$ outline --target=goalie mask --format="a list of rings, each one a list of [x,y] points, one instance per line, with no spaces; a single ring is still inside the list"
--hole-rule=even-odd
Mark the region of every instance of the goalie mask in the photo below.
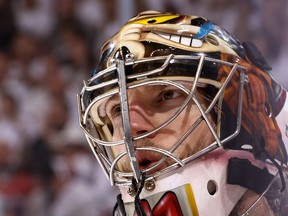
[[[84,86],[78,98],[80,124],[94,153],[104,172],[112,185],[119,186],[122,195],[117,211],[131,215],[135,212],[139,215],[210,215],[264,214],[284,215],[288,213],[286,184],[287,180],[287,113],[286,91],[274,81],[269,72],[271,69],[255,46],[249,42],[241,43],[222,28],[202,17],[152,11],[146,11],[133,18],[103,45],[100,62],[90,79],[84,82]]]

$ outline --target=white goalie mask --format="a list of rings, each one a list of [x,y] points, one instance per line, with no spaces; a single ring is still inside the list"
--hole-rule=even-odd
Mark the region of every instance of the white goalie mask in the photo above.
[[[270,68],[254,45],[248,42],[241,43],[223,29],[210,21],[201,17],[151,11],[146,11],[133,18],[103,45],[100,62],[90,79],[84,82],[84,87],[78,96],[79,116],[80,124],[87,138],[88,142],[103,170],[112,185],[119,186],[124,203],[120,202],[116,212],[129,215],[137,214],[156,215],[215,215],[260,214],[264,212],[279,215],[287,213],[287,190],[285,186],[287,179],[287,113],[286,91],[274,81],[269,72]]]

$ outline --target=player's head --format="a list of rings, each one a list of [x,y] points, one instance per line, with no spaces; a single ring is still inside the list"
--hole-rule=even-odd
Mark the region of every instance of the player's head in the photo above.
[[[248,191],[261,195],[272,183],[276,173],[283,177],[281,182],[284,186],[283,173],[287,166],[287,139],[283,117],[285,111],[286,91],[274,81],[269,72],[270,68],[254,45],[248,42],[241,43],[222,28],[208,20],[201,17],[151,11],[146,11],[133,18],[103,45],[101,58],[98,66],[89,80],[87,80],[79,97],[79,106],[80,122],[89,143],[111,184],[119,186],[124,196],[124,202],[129,203],[134,197],[133,191],[142,179],[145,186],[142,192],[142,197],[161,196],[168,191],[179,194],[183,186],[186,191],[184,196],[190,197],[196,205],[190,206],[190,211],[198,212],[202,215],[210,212],[202,203],[213,203],[211,207],[226,203],[222,214],[229,214],[240,199]],[[129,189],[129,195],[124,192]]]

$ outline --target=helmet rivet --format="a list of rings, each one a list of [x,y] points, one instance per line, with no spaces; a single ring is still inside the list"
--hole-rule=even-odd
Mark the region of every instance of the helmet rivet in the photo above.
[[[136,193],[135,187],[133,185],[129,186],[128,190],[127,191],[127,192],[130,196],[134,196]]]
[[[281,204],[281,200],[278,198],[277,197],[274,201],[275,206],[278,208],[279,208]]]
[[[116,59],[115,58],[111,58],[110,60],[110,64],[115,64],[116,63]]]
[[[154,180],[148,180],[145,184],[145,189],[149,191],[153,191],[155,188],[156,187],[155,182]]]
[[[272,115],[271,109],[268,103],[266,102],[264,106],[265,106],[264,109],[265,114],[269,117],[273,116]]]
[[[132,53],[129,53],[125,56],[127,62],[128,61],[134,61],[135,57],[136,56]]]

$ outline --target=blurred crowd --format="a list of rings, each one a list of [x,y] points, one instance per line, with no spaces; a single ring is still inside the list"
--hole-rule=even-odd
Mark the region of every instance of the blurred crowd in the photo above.
[[[288,82],[286,63],[288,57],[287,0],[245,0],[209,0],[205,1],[195,0],[147,0],[143,1],[127,0],[111,0],[107,1],[93,0],[0,0],[0,216],[75,216],[110,215],[115,201],[116,188],[111,188],[90,150],[78,125],[76,95],[81,89],[83,80],[88,78],[99,58],[100,47],[104,40],[113,34],[127,19],[141,11],[150,9],[165,11],[171,11],[204,16],[223,26],[241,40],[252,40],[261,50],[273,68],[273,74],[287,90]]]

